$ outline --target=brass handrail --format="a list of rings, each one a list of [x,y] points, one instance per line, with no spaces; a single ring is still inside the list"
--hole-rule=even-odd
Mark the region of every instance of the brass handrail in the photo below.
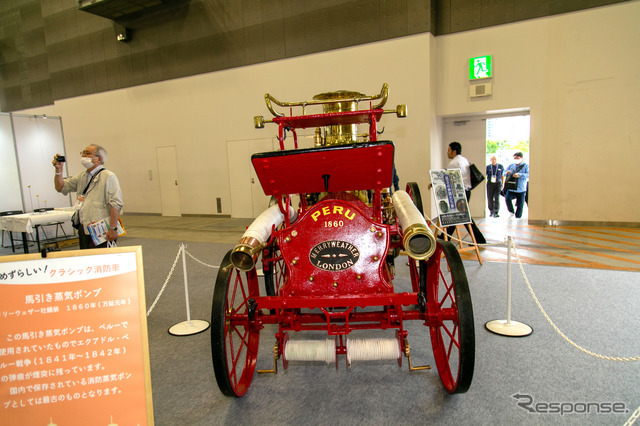
[[[384,83],[379,94],[371,96],[365,96],[353,98],[339,99],[313,100],[311,101],[283,102],[276,99],[268,93],[265,96],[265,102],[269,110],[273,116],[278,117],[284,116],[284,113],[277,112],[274,108],[272,104],[273,103],[281,107],[302,107],[302,115],[306,115],[306,107],[310,105],[316,105],[331,104],[337,102],[357,102],[381,99],[381,101],[371,109],[377,109],[381,108],[386,104],[388,97],[388,84]]]

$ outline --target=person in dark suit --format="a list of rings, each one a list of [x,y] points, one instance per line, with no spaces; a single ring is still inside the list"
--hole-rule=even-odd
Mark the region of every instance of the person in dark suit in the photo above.
[[[501,192],[504,169],[503,165],[497,163],[497,158],[493,155],[490,159],[491,164],[486,166],[486,172],[487,182],[486,186],[488,207],[490,211],[490,216],[495,218],[499,217],[500,201],[500,190]]]

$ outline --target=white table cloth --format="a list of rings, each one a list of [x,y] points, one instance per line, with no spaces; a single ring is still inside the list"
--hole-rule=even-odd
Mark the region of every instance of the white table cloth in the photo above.
[[[29,233],[33,232],[33,226],[46,223],[69,221],[73,215],[73,210],[50,210],[50,211],[34,213],[29,213],[0,217],[0,229],[15,232],[24,232]]]

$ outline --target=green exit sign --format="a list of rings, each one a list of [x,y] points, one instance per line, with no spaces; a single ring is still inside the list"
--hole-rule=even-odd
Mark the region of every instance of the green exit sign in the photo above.
[[[492,77],[492,59],[490,55],[475,57],[469,59],[469,79],[472,80],[479,79],[488,78]]]

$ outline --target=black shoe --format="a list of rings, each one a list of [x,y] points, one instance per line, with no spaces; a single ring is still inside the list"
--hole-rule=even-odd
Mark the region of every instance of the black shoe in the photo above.
[[[493,217],[498,218],[499,216],[499,214],[497,213],[493,215],[495,216]]]

